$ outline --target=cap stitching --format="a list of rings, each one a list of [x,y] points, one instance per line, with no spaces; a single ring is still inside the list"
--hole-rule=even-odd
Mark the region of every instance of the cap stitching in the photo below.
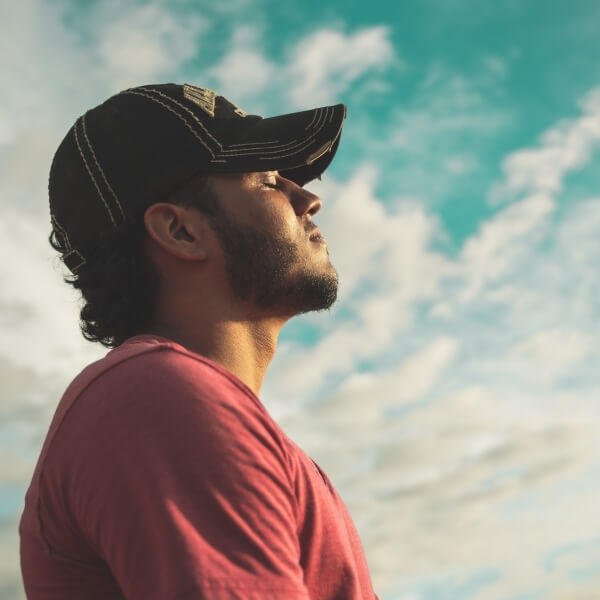
[[[66,246],[68,251],[62,255],[61,259],[65,264],[65,259],[74,254],[78,256],[81,262],[73,268],[69,267],[71,271],[75,274],[77,270],[87,262],[84,256],[77,249],[73,248],[72,244],[65,229],[59,224],[55,216],[51,212],[51,222],[53,226],[57,229],[60,235],[62,235],[66,243]]]
[[[190,114],[197,123],[210,139],[214,141],[217,146],[222,150],[222,145],[207,129],[200,119],[199,120],[195,113],[183,104],[179,102],[175,99],[166,94],[154,89],[150,88],[141,87],[139,88],[145,91],[154,93],[169,100],[180,107]]]
[[[281,142],[278,140],[273,140],[275,141],[259,142],[254,142],[235,144],[229,144],[228,147],[229,148],[247,146],[256,146],[263,145],[278,144]],[[296,141],[295,139],[294,142]]]
[[[222,144],[207,130],[205,126],[195,113],[183,104],[168,95],[161,92],[157,90],[150,88],[141,87],[140,89],[152,93],[156,94],[169,100],[190,114],[192,117],[206,134],[209,138],[213,140],[220,150],[222,149]]]
[[[307,139],[303,140],[288,150],[295,150],[292,152],[288,152],[274,151],[276,152],[267,151],[266,153],[272,155],[267,157],[259,156],[259,160],[269,160],[291,156],[301,151],[313,142],[314,137],[322,130],[326,123],[327,113],[328,109],[325,110],[325,119],[319,118],[319,121],[323,120],[318,127]],[[254,154],[258,154],[258,152],[243,152],[239,153],[228,153],[226,157],[239,156],[248,156]],[[222,157],[222,154],[218,155]]]
[[[257,156],[261,160],[269,160],[294,155],[301,151],[313,142],[314,138],[322,129],[325,123],[322,123],[309,137],[288,148],[283,147],[277,150],[270,149],[268,150],[262,150],[239,152],[225,151],[227,152],[226,156],[227,158],[236,156],[239,157],[249,156],[261,154],[270,154],[270,156]],[[294,152],[282,152],[285,149]],[[224,156],[223,153],[218,156]]]
[[[53,213],[51,213],[51,221],[52,225],[56,228],[65,240],[67,249],[72,251],[73,247],[67,233],[65,229],[61,226]]]
[[[255,146],[248,145],[247,148],[233,148],[234,145],[228,146],[227,145],[227,149],[221,151],[219,155],[223,155],[231,153],[236,151],[245,152],[249,152],[254,151],[258,152],[269,151],[278,151],[283,150],[298,144],[304,143],[305,139],[299,142],[296,138],[294,140],[285,144],[276,145],[266,148]]]
[[[126,90],[120,93],[127,94],[138,95],[147,98],[152,101],[162,106],[181,120],[190,131],[200,142],[208,151],[213,158],[215,156],[214,152],[208,147],[206,143],[196,131],[192,127],[184,117],[179,113],[170,107],[160,100],[146,93],[143,93],[131,90]]]
[[[232,144],[228,145],[226,150],[222,150],[219,154],[219,156],[223,156],[227,154],[229,156],[240,156],[243,154],[235,154],[230,149],[245,146],[249,146],[243,149],[244,155],[252,151],[261,152],[264,150],[258,146],[261,145],[265,145],[276,144],[267,150],[272,151],[278,150],[278,152],[289,147],[291,149],[295,147],[294,144],[304,144],[306,139],[299,141],[294,140],[285,144],[276,145],[279,142],[253,142],[245,144]],[[335,108],[331,107],[317,108],[313,115],[311,122],[305,127],[305,131],[314,126],[315,128],[320,121],[325,111],[325,120],[331,109],[331,115],[328,122],[331,123],[335,114]],[[315,133],[321,130],[325,123],[323,123]]]
[[[309,129],[313,124],[315,120],[318,116],[319,118],[322,111],[321,107],[314,112],[311,122],[305,127],[305,130]]]
[[[98,160],[92,145],[87,134],[85,123],[85,114],[81,117],[81,121],[82,129],[83,133],[88,146],[96,165],[106,185],[114,198],[116,203],[123,218],[125,221],[125,214],[116,194],[108,181],[104,172]]]
[[[227,146],[227,149],[223,150],[219,153],[219,156],[242,156],[248,154],[252,151],[256,151],[255,154],[264,150],[257,145],[262,144],[276,144],[267,150],[272,151],[278,150],[278,152],[289,147],[294,149],[294,144],[300,145],[305,143],[306,139],[299,141],[294,140],[285,144],[277,145],[277,142],[260,142],[244,144],[231,144]],[[335,114],[335,108],[331,107],[317,108],[311,121],[307,127],[305,127],[305,131],[312,126],[316,127],[320,122],[324,112],[326,120],[329,112],[331,109],[331,115],[329,121],[331,123]],[[239,146],[247,146],[249,147],[243,149],[243,154],[236,154],[229,148],[235,148]],[[321,130],[325,124],[324,122],[314,134],[313,132],[313,136]]]
[[[305,149],[312,144],[313,140],[310,141],[310,142],[292,152],[280,154],[275,156],[267,156],[269,157],[260,156],[256,157],[260,160],[271,160],[289,157],[297,154],[301,152]]]
[[[114,219],[111,211],[100,189],[84,155],[79,141],[79,137],[77,131],[77,125],[82,118],[81,116],[76,122],[73,127],[76,144],[87,171],[108,213],[111,221],[116,229],[117,225]]]
[[[270,160],[288,157],[297,154],[302,151],[306,149],[306,147],[313,143],[314,139],[313,139],[320,131],[324,127],[324,122],[319,129],[308,139],[307,143],[302,146],[298,148],[293,152],[285,153],[281,153],[275,156],[263,157],[257,157],[261,160]],[[318,149],[312,156],[317,152],[321,150],[328,143],[330,143],[330,146],[334,143],[329,141]],[[311,164],[314,160],[306,163]]]

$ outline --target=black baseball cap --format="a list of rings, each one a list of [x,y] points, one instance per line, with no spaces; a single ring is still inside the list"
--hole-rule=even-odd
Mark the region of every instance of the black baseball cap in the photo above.
[[[53,233],[67,250],[62,256],[63,262],[74,274],[85,265],[100,237],[110,231],[124,229],[153,203],[166,200],[171,193],[199,174],[274,171],[302,186],[321,175],[332,161],[339,144],[346,107],[340,104],[267,118],[247,113],[212,89],[170,83],[145,85],[120,92],[78,118],[59,146],[52,163],[49,181],[50,210]]]

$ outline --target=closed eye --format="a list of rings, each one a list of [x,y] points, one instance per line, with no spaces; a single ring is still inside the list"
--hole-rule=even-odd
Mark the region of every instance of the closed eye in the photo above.
[[[280,187],[280,186],[276,181],[275,183],[271,182],[264,182],[263,185],[270,188],[275,189],[279,189]]]

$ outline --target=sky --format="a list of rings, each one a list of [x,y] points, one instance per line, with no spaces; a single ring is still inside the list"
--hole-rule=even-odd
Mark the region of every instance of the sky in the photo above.
[[[150,83],[185,82],[215,89],[248,112],[268,116],[342,102],[349,107],[339,151],[323,179],[307,186],[324,200],[315,221],[328,239],[330,258],[341,276],[338,301],[330,311],[299,316],[283,328],[277,353],[264,382],[260,398],[288,435],[325,469],[348,506],[361,535],[376,592],[382,600],[592,600],[600,587],[600,280],[600,69],[599,2],[545,0],[356,2],[239,0],[225,2],[108,0],[103,2],[22,0],[0,3],[0,252],[0,550],[0,599],[23,600],[16,533],[24,496],[52,415],[65,387],[86,364],[103,356],[107,350],[84,341],[77,327],[79,299],[61,280],[64,270],[48,244],[47,174],[54,151],[77,116],[124,88]]]

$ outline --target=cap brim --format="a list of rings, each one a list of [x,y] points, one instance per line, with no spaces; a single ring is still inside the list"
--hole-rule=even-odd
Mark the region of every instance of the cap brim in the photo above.
[[[330,164],[337,150],[346,113],[345,105],[339,104],[332,106],[324,107],[262,119],[249,120],[249,125],[236,140],[224,147],[214,163],[215,171],[232,172],[267,171],[277,170],[285,177],[294,181],[299,185],[303,185],[320,176]]]

